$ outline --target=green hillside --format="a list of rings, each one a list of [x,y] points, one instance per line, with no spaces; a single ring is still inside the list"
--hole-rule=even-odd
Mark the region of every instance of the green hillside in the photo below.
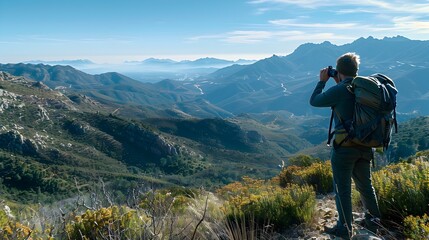
[[[239,179],[244,175],[259,177],[273,176],[280,159],[286,156],[289,152],[277,146],[278,151],[267,154],[265,150],[274,146],[256,131],[244,130],[235,122],[219,119],[184,120],[174,119],[149,119],[144,122],[125,118],[127,112],[117,108],[117,104],[107,105],[79,93],[67,91],[67,95],[51,89],[42,83],[0,72],[0,95],[2,103],[0,110],[0,156],[1,160],[0,171],[2,178],[1,187],[5,189],[5,197],[19,201],[36,201],[41,198],[58,199],[70,196],[77,191],[76,184],[95,182],[101,179],[114,188],[122,179],[129,183],[149,182],[164,185],[205,186],[209,187],[222,185]],[[132,111],[132,106],[128,106],[128,111]]]
[[[401,159],[405,159],[415,154],[419,151],[423,151],[429,149],[429,117],[419,117],[405,122],[399,125],[397,134],[393,134],[391,147],[389,153],[392,161],[398,161]]]

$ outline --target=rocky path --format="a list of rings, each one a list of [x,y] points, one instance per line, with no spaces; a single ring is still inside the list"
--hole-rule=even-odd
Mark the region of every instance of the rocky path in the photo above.
[[[324,226],[328,226],[331,227],[335,225],[337,220],[337,215],[334,197],[331,193],[330,195],[318,196],[315,216],[312,222],[308,224],[296,226],[292,228],[288,231],[283,233],[281,239],[294,239],[317,240],[321,240],[342,239],[340,238],[335,238],[332,236],[323,233]],[[354,236],[351,238],[354,240],[375,240],[384,239],[389,240],[398,239],[389,234],[384,234],[379,236],[372,233],[360,226],[356,224],[353,225],[354,231]],[[353,212],[354,219],[358,221],[364,217],[364,213]]]

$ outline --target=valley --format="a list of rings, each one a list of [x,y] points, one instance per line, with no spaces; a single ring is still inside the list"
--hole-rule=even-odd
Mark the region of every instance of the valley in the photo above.
[[[354,50],[361,54],[362,60],[361,74],[368,74],[379,71],[392,77],[399,90],[397,111],[400,124],[408,131],[394,135],[387,162],[395,162],[428,148],[425,139],[413,131],[425,132],[427,128],[425,117],[429,110],[426,106],[429,87],[425,80],[429,62],[424,53],[427,49],[428,41],[416,41],[400,37],[383,39],[361,38],[347,45],[337,46],[327,42],[319,44],[303,44],[291,54],[283,57],[274,55],[269,58],[256,61],[230,65],[192,79],[166,79],[155,82],[141,82],[120,73],[112,72],[92,75],[69,66],[26,63],[12,64],[0,64],[2,92],[0,146],[3,161],[2,174],[8,174],[2,184],[9,189],[10,197],[21,200],[14,192],[33,194],[37,192],[48,198],[55,192],[64,197],[74,194],[75,178],[85,182],[100,179],[112,183],[124,180],[131,182],[151,182],[166,186],[170,185],[215,188],[240,179],[244,176],[266,179],[278,174],[280,165],[291,157],[302,154],[328,161],[330,149],[325,146],[330,110],[311,108],[307,101],[317,79],[319,69],[334,63],[336,56],[344,52]],[[151,65],[152,69],[164,66],[189,67],[191,63],[180,63],[163,60],[151,59],[146,62],[132,64]],[[198,63],[201,68],[207,64],[232,64],[208,58]],[[392,53],[391,49],[403,47],[403,52]],[[44,186],[50,184],[57,187],[48,191]],[[315,53],[326,57],[313,60]],[[33,185],[27,186],[27,181],[34,181]]]

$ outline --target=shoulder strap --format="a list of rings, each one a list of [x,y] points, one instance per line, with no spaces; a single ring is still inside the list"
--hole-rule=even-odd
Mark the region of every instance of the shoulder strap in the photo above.
[[[336,114],[340,122],[344,129],[347,133],[347,135],[340,143],[336,144],[334,142],[334,147],[337,148],[339,147],[350,138],[350,130],[346,125],[344,121],[341,117],[338,111],[337,112],[333,106],[332,109],[330,124],[329,131],[328,141],[327,145],[329,146],[334,134],[335,134],[336,130],[335,130],[331,132],[332,128],[332,124],[334,113]]]
[[[332,130],[332,126],[334,115],[334,109],[332,106],[331,114],[329,127],[328,134],[327,147],[328,145],[330,148],[330,143],[334,135],[334,132],[336,131],[331,132]]]
[[[398,128],[396,116],[396,106],[393,111],[394,113],[394,119],[395,133],[398,133]]]

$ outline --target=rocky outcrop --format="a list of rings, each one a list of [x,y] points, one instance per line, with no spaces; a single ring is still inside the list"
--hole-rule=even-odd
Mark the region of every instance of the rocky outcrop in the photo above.
[[[4,81],[6,78],[9,78],[7,77],[11,75],[5,72],[1,71],[0,72],[0,81]]]
[[[153,132],[144,129],[137,125],[133,124],[129,124],[126,129],[124,133],[128,138],[129,143],[139,148],[144,149],[160,157],[175,155],[178,155],[179,153],[178,149],[164,137]]]
[[[258,132],[253,130],[246,132],[246,136],[247,140],[251,143],[262,143],[266,141],[265,137]]]
[[[40,81],[37,81],[33,83],[32,86],[33,87],[45,90],[52,91],[52,89],[50,89],[47,85]]]
[[[50,120],[48,112],[43,106],[39,105],[38,106],[38,112],[40,119],[40,120],[44,121],[44,120],[48,121]]]
[[[77,121],[75,120],[71,120],[73,121],[66,121],[64,124],[64,128],[70,132],[71,134],[82,135],[86,133],[90,128],[90,127],[88,124]]]
[[[24,155],[37,155],[38,151],[38,147],[34,140],[26,138],[18,131],[16,130],[12,130],[5,133],[0,134],[0,147],[6,150]]]

